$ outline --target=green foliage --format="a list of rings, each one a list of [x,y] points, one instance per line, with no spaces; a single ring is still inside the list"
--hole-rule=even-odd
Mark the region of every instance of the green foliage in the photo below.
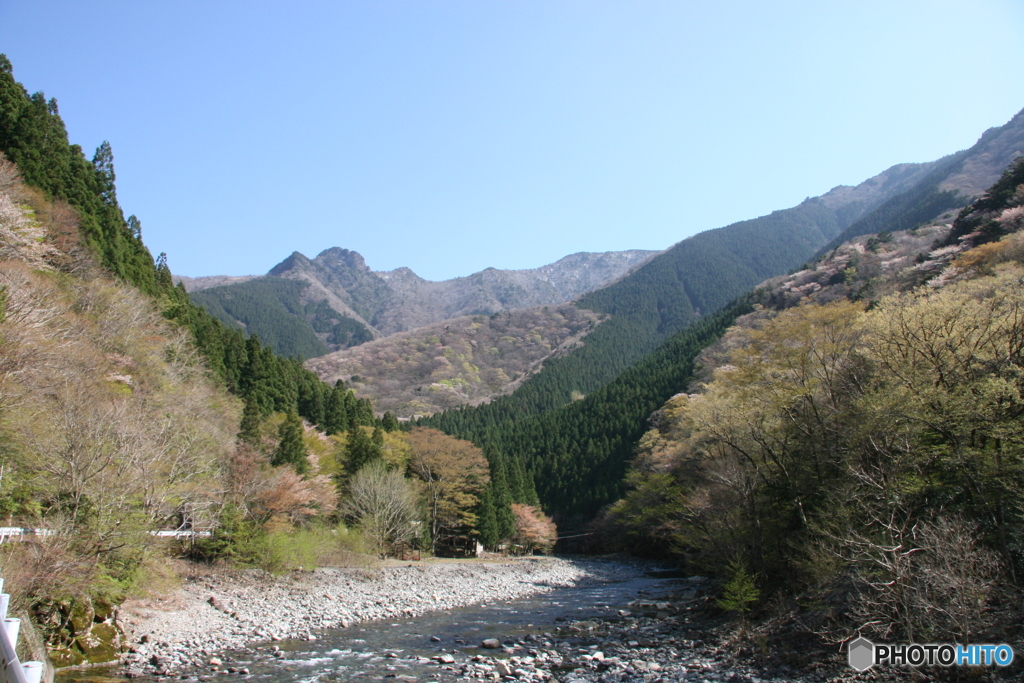
[[[346,471],[353,474],[372,463],[383,460],[383,456],[380,445],[368,436],[363,428],[357,425],[353,425],[348,432],[346,460]]]
[[[283,358],[261,343],[255,334],[247,340],[239,329],[225,325],[201,307],[193,304],[183,286],[173,286],[165,254],[155,261],[141,240],[141,224],[135,216],[126,221],[117,202],[112,149],[107,142],[100,146],[91,162],[85,158],[79,145],[70,145],[54,99],[47,101],[41,93],[30,95],[14,80],[10,61],[0,54],[0,151],[17,164],[25,182],[41,190],[48,198],[66,201],[77,213],[83,238],[101,265],[114,275],[158,300],[166,318],[189,329],[211,372],[223,380],[231,392],[254,404],[261,417],[274,412],[295,412],[322,428],[325,420],[324,409],[328,388],[296,358]],[[370,405],[358,405],[351,419],[366,426],[376,423]],[[287,351],[294,354],[313,353],[312,347],[300,345]]]
[[[494,505],[493,486],[493,478],[492,483],[482,489],[479,495],[479,502],[475,512],[477,519],[477,536],[480,543],[487,548],[494,548],[501,542],[502,538],[498,528],[498,523]]]
[[[621,495],[624,475],[635,444],[645,430],[644,419],[688,383],[698,353],[721,335],[737,316],[750,310],[744,302],[737,302],[674,336],[612,381],[580,400],[540,414],[515,411],[509,403],[501,404],[502,411],[473,408],[451,411],[422,422],[432,423],[459,436],[486,445],[499,445],[509,460],[520,459],[525,472],[531,473],[541,502],[548,511],[563,515],[589,516]]]
[[[25,182],[43,191],[47,197],[65,200],[77,211],[83,236],[100,263],[112,273],[152,296],[160,292],[155,264],[151,255],[125,219],[115,198],[113,156],[109,143],[103,142],[90,163],[79,146],[69,144],[65,127],[59,115],[56,100],[47,100],[42,93],[29,94],[14,78],[10,61],[0,54],[0,151],[18,165]]]
[[[271,460],[272,466],[292,465],[297,474],[306,474],[309,469],[309,463],[306,448],[303,441],[303,435],[304,431],[301,420],[297,414],[290,412],[280,427],[278,436],[279,444]]]
[[[331,309],[325,300],[303,303],[303,292],[309,288],[308,281],[268,276],[245,282],[200,290],[190,294],[191,301],[202,306],[212,315],[230,328],[244,329],[251,335],[256,334],[277,353],[283,356],[305,359],[324,355],[330,351],[357,345],[372,340],[372,334],[362,323],[342,315]]]
[[[257,445],[260,440],[259,424],[260,422],[260,414],[255,402],[251,401],[246,401],[244,407],[240,426],[240,430],[237,437],[240,442],[252,445]]]
[[[716,604],[723,610],[737,612],[743,619],[749,611],[751,606],[760,598],[760,591],[757,587],[754,578],[750,573],[745,563],[741,560],[734,560],[729,566],[730,578],[723,587],[722,595],[716,600]]]
[[[337,434],[348,430],[355,420],[356,405],[354,395],[351,391],[345,390],[343,383],[339,380],[331,390],[327,398],[323,428],[328,435]]]
[[[220,524],[210,537],[196,539],[186,554],[193,559],[206,562],[228,563],[238,566],[253,566],[274,573],[327,565],[343,566],[363,562],[358,558],[364,551],[364,543],[361,535],[342,526],[332,528],[321,526],[275,531],[268,531],[252,520],[246,518],[236,506],[226,505],[221,513]]]
[[[740,612],[759,597],[748,569],[753,567],[764,591],[795,593],[810,587],[832,591],[845,605],[831,608],[855,626],[910,639],[969,638],[980,626],[995,576],[1018,583],[1024,563],[1024,466],[1021,459],[1024,382],[1024,310],[1022,232],[963,252],[946,271],[958,276],[937,278],[929,286],[881,297],[869,307],[833,296],[780,311],[765,308],[734,329],[706,356],[717,369],[700,394],[675,396],[656,416],[655,428],[643,437],[628,479],[631,490],[610,509],[606,530],[640,546],[675,551],[690,564],[730,578],[720,606]],[[952,232],[984,242],[988,223],[1000,231],[1021,230],[1024,213],[1024,162],[1015,163],[988,195],[960,213]],[[914,238],[927,249],[929,237]]]
[[[401,424],[391,412],[385,410],[385,412],[381,419],[381,426],[384,431],[390,432],[399,431],[401,428]]]
[[[979,232],[980,236],[974,242],[978,244],[996,240],[1009,231],[1009,227],[998,220],[998,214],[1003,209],[1018,205],[1020,201],[1020,188],[1024,181],[1024,161],[1018,157],[987,192],[961,211],[952,229],[944,242],[944,245],[957,244],[961,238],[970,233]]]
[[[260,525],[250,519],[246,519],[242,511],[236,505],[228,504],[222,508],[218,522],[210,537],[196,539],[187,554],[193,559],[206,562],[229,561],[242,565],[258,565],[266,552],[266,534]]]
[[[515,518],[511,506],[514,501],[509,486],[505,458],[492,453],[488,459],[490,463],[490,498],[495,520],[494,533],[499,541],[503,541],[512,537],[515,532]]]
[[[700,234],[681,242],[613,285],[583,296],[576,305],[612,316],[587,336],[584,345],[566,355],[546,362],[542,371],[522,384],[514,393],[479,406],[451,410],[418,422],[482,444],[499,443],[511,460],[519,460],[535,480],[540,501],[548,511],[562,515],[589,516],[621,495],[626,463],[643,430],[644,418],[687,384],[696,354],[720,335],[736,316],[745,311],[743,302],[728,303],[763,280],[801,264],[821,246],[860,215],[857,211],[834,212],[818,200],[809,200],[796,207]]]

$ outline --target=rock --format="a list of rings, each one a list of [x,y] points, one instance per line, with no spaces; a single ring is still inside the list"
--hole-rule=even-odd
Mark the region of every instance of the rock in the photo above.
[[[95,614],[91,601],[87,598],[76,599],[66,608],[69,612],[68,621],[70,627],[73,633],[77,636],[87,635],[90,631],[94,622]]]
[[[214,657],[208,660],[208,665],[211,667],[218,667],[222,665],[222,660],[218,658]]]
[[[512,671],[508,664],[503,660],[497,660],[495,663],[495,669],[499,675],[504,676],[511,675]]]
[[[440,638],[436,636],[431,636],[430,639],[431,642],[441,642],[441,638]]]
[[[498,639],[494,638],[490,638],[482,641],[480,646],[487,649],[498,649],[501,647],[501,643]]]

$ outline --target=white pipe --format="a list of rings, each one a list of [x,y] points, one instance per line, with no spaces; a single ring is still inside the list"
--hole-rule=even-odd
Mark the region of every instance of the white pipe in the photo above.
[[[5,619],[7,615],[8,607],[9,609],[10,595],[8,594],[0,594],[0,619]]]
[[[43,671],[43,663],[36,661],[30,661],[22,664],[22,668],[24,672],[27,683],[40,683]]]
[[[2,672],[3,676],[7,683],[27,683],[26,679],[25,672],[16,656],[13,659],[7,662]]]
[[[17,646],[21,620],[17,618],[5,618],[3,621],[10,643],[16,648]]]

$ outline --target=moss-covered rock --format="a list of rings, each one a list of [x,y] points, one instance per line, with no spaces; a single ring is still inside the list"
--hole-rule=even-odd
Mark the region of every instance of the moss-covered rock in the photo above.
[[[75,666],[86,663],[87,659],[77,648],[67,647],[51,647],[47,650],[52,663],[55,668],[61,668],[71,666]]]
[[[49,601],[35,605],[36,619],[45,632],[50,659],[57,668],[87,664],[96,664],[116,661],[124,647],[124,633],[116,621],[116,605],[107,600],[79,597],[72,600],[60,601]]]
[[[107,621],[115,617],[116,610],[116,606],[110,601],[104,598],[93,598],[92,603],[94,614],[94,621],[98,623]]]
[[[68,623],[70,628],[75,636],[87,635],[90,631],[94,623],[95,613],[93,606],[92,601],[87,598],[74,599],[68,610]]]
[[[90,635],[76,637],[75,646],[82,654],[87,662],[91,664],[110,662],[116,660],[120,649],[120,645],[117,631],[113,626],[105,624],[97,624]]]

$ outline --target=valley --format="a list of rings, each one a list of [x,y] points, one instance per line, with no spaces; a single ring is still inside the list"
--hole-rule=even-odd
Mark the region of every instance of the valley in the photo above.
[[[1024,566],[1024,113],[982,135],[974,146],[927,163],[904,164],[763,216],[698,233],[660,251],[580,252],[533,270],[487,270],[441,282],[426,281],[407,268],[374,272],[356,251],[334,246],[311,259],[296,251],[264,275],[175,279],[165,254],[152,258],[136,216],[125,217],[116,195],[113,150],[104,141],[90,161],[69,139],[56,107],[15,82],[11,62],[0,56],[0,466],[0,508],[6,524],[51,532],[0,545],[0,570],[27,635],[17,646],[67,668],[120,660],[130,676],[220,677],[226,648],[264,648],[255,655],[232,654],[234,675],[293,680],[289,667],[315,667],[325,681],[384,676],[583,681],[680,679],[834,680],[848,675],[840,648],[854,636],[1024,644],[1020,575]],[[448,631],[435,658],[417,640],[438,611],[467,608],[477,635],[523,625],[514,598],[553,623],[521,629],[497,659]],[[630,613],[648,584],[630,554],[654,557],[691,578],[655,615]],[[595,600],[604,594],[617,608],[560,623],[538,603]],[[324,630],[371,620],[412,618],[391,646],[382,621],[364,638]],[[618,554],[611,560],[532,558],[553,553]],[[363,658],[352,644],[370,639],[379,644]],[[323,637],[338,646],[325,652],[308,645]],[[416,661],[393,664],[408,647]]]

